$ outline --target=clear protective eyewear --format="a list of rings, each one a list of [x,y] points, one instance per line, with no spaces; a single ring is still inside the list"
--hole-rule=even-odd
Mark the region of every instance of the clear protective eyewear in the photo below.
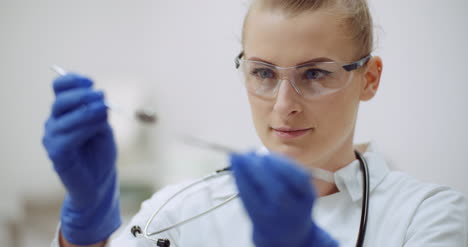
[[[246,87],[248,91],[256,95],[267,98],[275,98],[282,80],[287,80],[298,94],[307,99],[311,99],[320,96],[333,93],[345,87],[352,81],[353,75],[351,72],[364,66],[371,58],[370,54],[354,62],[348,64],[331,61],[321,61],[311,62],[291,67],[281,67],[260,61],[250,60],[242,58],[245,52],[241,52],[235,59],[235,64],[243,79]]]

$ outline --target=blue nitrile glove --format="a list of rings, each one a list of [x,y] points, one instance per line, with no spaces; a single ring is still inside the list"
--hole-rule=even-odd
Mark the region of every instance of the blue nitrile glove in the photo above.
[[[298,165],[286,158],[275,154],[259,155],[252,153],[245,154],[231,154],[230,162],[238,189],[244,206],[253,224],[253,241],[257,247],[281,247],[285,246],[292,247],[334,247],[338,246],[337,242],[329,235],[315,224],[311,217],[313,204],[316,197],[315,191],[311,182],[311,176]]]
[[[116,165],[116,147],[111,128],[107,120],[107,108],[104,102],[103,92],[92,90],[92,80],[75,74],[67,74],[56,79],[53,84],[56,97],[53,105],[51,114],[45,125],[45,134],[43,138],[43,144],[46,149],[55,169],[66,189],[67,193],[63,203],[61,215],[61,231],[66,240],[73,244],[87,245],[99,242],[108,238],[121,224]]]

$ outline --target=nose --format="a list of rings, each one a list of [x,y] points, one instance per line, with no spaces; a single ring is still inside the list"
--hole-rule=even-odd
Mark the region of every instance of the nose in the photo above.
[[[283,79],[278,83],[280,83],[277,94],[275,104],[273,110],[279,114],[282,120],[286,120],[302,112],[302,107],[300,103],[300,93],[295,86],[294,83],[287,79]]]

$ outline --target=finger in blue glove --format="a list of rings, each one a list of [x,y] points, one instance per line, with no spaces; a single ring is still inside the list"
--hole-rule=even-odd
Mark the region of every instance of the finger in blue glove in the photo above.
[[[61,231],[65,239],[71,243],[79,245],[87,245],[103,241],[109,237],[121,224],[118,186],[117,181],[117,173],[115,165],[117,153],[112,131],[107,119],[107,108],[104,102],[104,93],[92,89],[92,81],[88,78],[75,74],[67,74],[56,79],[53,84],[56,99],[52,107],[51,114],[46,123],[43,143],[57,173],[65,187],[67,192],[62,208],[61,217]]]
[[[253,224],[253,240],[257,247],[292,246],[303,247],[308,246],[328,247],[337,246],[336,242],[313,222],[311,215],[316,194],[311,182],[311,176],[299,165],[287,158],[276,154],[260,155],[253,153],[245,154],[232,154],[230,158],[231,165],[242,202]]]

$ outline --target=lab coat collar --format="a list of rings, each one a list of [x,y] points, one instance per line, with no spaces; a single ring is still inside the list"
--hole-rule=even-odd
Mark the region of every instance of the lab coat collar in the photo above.
[[[347,192],[353,201],[356,202],[362,198],[363,194],[363,179],[359,161],[356,159],[346,166],[335,172],[335,181],[339,191],[342,192]],[[369,182],[370,193],[382,182],[385,177],[390,171],[386,162],[383,158],[378,152],[376,148],[375,143],[371,142],[367,144],[367,149],[364,151],[363,155],[367,162],[369,170],[370,184]]]

